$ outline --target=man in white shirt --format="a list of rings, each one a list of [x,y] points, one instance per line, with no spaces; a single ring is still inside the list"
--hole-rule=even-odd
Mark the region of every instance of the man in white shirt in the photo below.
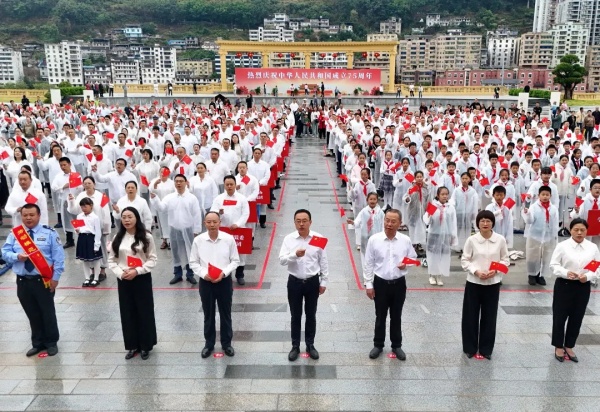
[[[316,332],[316,315],[318,299],[326,290],[328,274],[328,261],[325,246],[321,243],[324,239],[319,233],[311,231],[311,213],[305,209],[298,209],[294,215],[294,222],[297,230],[286,236],[283,241],[279,255],[279,261],[282,266],[287,266],[289,274],[287,286],[288,292],[288,299],[291,315],[291,330],[292,348],[288,356],[289,361],[294,361],[298,358],[300,351],[301,324],[303,307],[306,314],[305,329],[305,340],[307,352],[312,359],[319,359],[319,354],[314,345],[314,340]]]
[[[151,204],[158,212],[168,212],[168,221],[170,229],[170,242],[172,251],[174,271],[174,276],[170,283],[172,285],[183,281],[183,267],[186,267],[186,280],[193,285],[197,284],[188,259],[195,236],[200,233],[202,229],[201,224],[202,214],[196,197],[187,190],[187,178],[182,174],[176,174],[174,181],[176,192],[166,195],[162,200],[152,192],[151,196]]]
[[[223,180],[226,175],[230,174],[229,168],[220,158],[220,150],[217,148],[212,148],[210,152],[210,161],[206,162],[206,166],[210,176],[214,179],[219,188],[219,193],[223,193],[224,187]]]
[[[21,171],[18,176],[18,184],[12,190],[4,208],[7,213],[12,216],[12,226],[15,227],[22,223],[21,216],[21,209],[25,204],[32,203],[36,204],[40,209],[41,215],[40,224],[44,225],[48,225],[48,215],[46,198],[43,192],[33,187],[31,174],[27,171]]]
[[[239,265],[239,257],[235,239],[229,234],[219,231],[221,223],[219,214],[211,211],[206,214],[204,221],[207,231],[196,237],[193,242],[190,257],[190,266],[195,274],[199,276],[200,280],[199,290],[204,314],[204,329],[205,345],[201,353],[201,358],[208,358],[213,351],[216,339],[215,316],[215,302],[218,306],[220,321],[220,338],[222,347],[226,356],[234,356],[234,350],[231,344],[233,334],[231,314],[233,289],[231,275]]]
[[[71,222],[77,216],[68,212],[68,197],[71,193],[75,198],[82,190],[84,186],[81,185],[71,188],[70,177],[72,170],[71,160],[67,157],[62,157],[59,162],[62,173],[58,174],[51,183],[51,188],[54,196],[59,197],[59,209],[62,220],[62,225],[66,234],[66,242],[63,247],[66,249],[75,246],[73,235],[74,229]]]
[[[260,147],[255,147],[253,151],[253,160],[248,162],[248,174],[252,175],[258,180],[259,186],[267,186],[270,178],[270,168],[269,164],[262,160],[263,153]],[[261,228],[266,228],[266,213],[267,205],[263,204],[257,206],[259,209],[259,221]]]
[[[108,191],[110,200],[112,204],[116,204],[119,199],[126,195],[125,188],[126,183],[133,180],[137,185],[138,181],[134,174],[126,169],[127,164],[125,159],[119,158],[115,163],[115,170],[105,174],[100,173],[97,165],[92,165],[91,169],[92,171],[92,175],[96,181],[96,182],[108,184]]]
[[[367,297],[375,301],[376,317],[375,325],[374,346],[369,355],[370,359],[376,359],[381,353],[385,344],[386,317],[389,309],[390,315],[390,335],[392,351],[399,360],[406,361],[406,355],[401,347],[402,343],[401,317],[406,295],[406,284],[407,266],[403,258],[416,259],[417,255],[408,236],[397,233],[402,223],[402,216],[399,210],[391,209],[386,212],[384,220],[384,231],[374,235],[369,239],[365,255],[365,264],[364,279]]]

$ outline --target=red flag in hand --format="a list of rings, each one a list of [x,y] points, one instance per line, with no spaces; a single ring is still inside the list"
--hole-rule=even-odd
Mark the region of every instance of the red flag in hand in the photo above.
[[[483,178],[479,180],[479,181],[481,185],[482,186],[486,186],[490,184],[489,179],[487,177],[483,177]]]
[[[10,157],[9,153],[7,151],[3,151],[0,155],[0,157],[3,161],[4,160]]]
[[[127,149],[125,152],[125,156],[129,157],[130,159],[133,155],[133,150],[131,149]]]
[[[225,199],[223,202],[223,206],[233,206],[237,204],[237,200],[235,200]]]
[[[141,175],[141,183],[146,186],[149,187],[150,185],[150,183],[145,175]]]
[[[416,259],[412,259],[408,257],[404,257],[404,258],[402,261],[403,264],[407,265],[411,265],[420,266],[421,264],[421,262],[420,261]]]
[[[417,186],[413,186],[409,189],[408,194],[410,195],[418,191],[418,187]]]
[[[173,148],[169,147],[168,147],[166,148],[165,149],[165,153],[168,154],[173,155],[174,153],[174,152]]]
[[[347,182],[348,182],[348,177],[344,174],[342,174],[339,176],[342,181]]]
[[[101,207],[102,207],[106,206],[109,202],[110,201],[108,196],[104,193],[103,192],[101,203]]]
[[[551,165],[553,166],[550,166],[551,171],[554,173],[556,171],[555,166],[556,165]]]
[[[208,276],[213,279],[218,279],[222,272],[222,270],[213,265],[209,263],[208,266]]]
[[[166,167],[165,166],[162,172],[162,176],[165,177],[169,177],[171,172],[170,173],[170,169]]]
[[[82,219],[75,219],[71,220],[72,227],[76,229],[85,226],[85,221]]]
[[[93,158],[93,154],[91,152],[89,153],[88,153],[85,155],[89,162],[91,162]]]
[[[521,197],[521,202],[524,203],[525,203],[525,202],[527,198],[527,193],[523,193],[519,196]]]
[[[187,155],[186,155],[181,159],[185,164],[189,165],[192,161],[192,159]]]
[[[593,272],[597,271],[597,270],[600,266],[600,261],[593,260],[589,262],[584,268],[586,270]]]
[[[579,207],[584,203],[584,200],[582,198],[578,197],[577,196],[575,200],[575,204],[578,208]]]
[[[502,274],[507,274],[508,272],[508,267],[505,265],[501,263],[493,261],[490,265],[489,271],[495,270],[504,273]]]
[[[246,175],[242,177],[241,182],[247,185],[250,181],[251,180],[248,175]]]
[[[328,240],[327,238],[317,236],[313,236],[309,242],[308,244],[312,246],[314,246],[323,249],[326,247]]]
[[[413,175],[410,173],[409,173],[404,176],[404,177],[409,183],[413,183],[415,179]]]
[[[270,140],[266,142],[266,146],[272,148],[274,146],[274,142]]]
[[[428,203],[426,210],[426,212],[429,216],[433,216],[435,213],[437,209],[437,207],[433,204],[432,203]]]
[[[114,133],[106,133],[105,135],[107,139],[113,139],[114,137]]]
[[[345,217],[346,213],[344,208],[340,208],[339,211],[340,211],[340,215],[343,219]]]
[[[578,185],[580,182],[580,178],[576,176],[572,176],[571,180],[571,184],[574,185]]]
[[[29,204],[35,204],[38,200],[37,198],[30,193],[29,192],[25,199],[25,202]]]
[[[512,198],[508,197],[504,202],[503,206],[507,207],[508,209],[512,209],[512,208],[515,204],[515,202]]]
[[[127,266],[131,268],[140,267],[144,266],[143,265],[143,263],[141,259],[136,257],[131,256],[127,256]]]
[[[80,174],[76,172],[72,172],[69,176],[69,188],[75,188],[81,185],[82,185],[82,179]]]
[[[436,169],[431,169],[429,172],[429,176],[432,177],[434,177],[437,172]]]

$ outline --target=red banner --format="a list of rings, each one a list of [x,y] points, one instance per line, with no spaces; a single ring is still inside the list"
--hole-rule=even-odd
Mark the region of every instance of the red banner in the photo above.
[[[270,193],[269,186],[260,186],[258,195],[256,201],[257,204],[266,204],[266,205],[270,204]]]
[[[325,68],[317,69],[261,68],[235,68],[235,80],[238,88],[245,87],[250,91],[260,87],[262,93],[264,87],[267,87],[267,94],[271,94],[274,88],[277,87],[279,96],[291,95],[293,91],[297,89],[299,95],[304,95],[304,89],[306,85],[312,91],[317,87],[320,93],[322,82],[325,87],[325,96],[333,96],[336,88],[343,94],[352,95],[355,89],[360,88],[364,94],[369,94],[374,87],[380,88],[381,82],[381,71],[377,69],[333,69]]]
[[[283,172],[284,160],[284,158],[282,157],[277,157],[276,166],[277,164],[277,172]]]
[[[232,235],[236,242],[239,254],[245,254],[247,255],[252,253],[252,228],[240,228],[233,230],[227,227],[220,227],[219,230]]]
[[[277,174],[278,176],[277,169],[277,165],[274,165],[270,170],[270,178],[268,183],[268,187],[272,188],[276,186]]]
[[[257,223],[258,221],[257,206],[257,202],[255,201],[250,201],[248,202],[249,206],[249,209],[250,213],[248,218],[247,223]]]

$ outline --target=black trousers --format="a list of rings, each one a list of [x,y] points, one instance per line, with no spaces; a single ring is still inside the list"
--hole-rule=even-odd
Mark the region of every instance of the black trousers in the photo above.
[[[338,175],[342,174],[342,154],[340,150],[338,149],[336,149],[336,164],[337,170],[336,170]]]
[[[591,290],[590,282],[582,283],[577,280],[569,280],[562,278],[557,278],[554,287],[553,302],[552,306],[553,312],[552,345],[559,349],[564,347],[571,348],[575,346],[580,330],[590,296]],[[565,322],[566,324],[566,334],[565,331]]]
[[[319,295],[320,276],[316,275],[305,280],[297,278],[290,274],[288,278],[287,288],[289,305],[291,314],[291,332],[292,346],[300,346],[301,326],[303,307],[304,302],[305,326],[305,341],[306,345],[313,345],[316,332],[316,314]]]
[[[150,351],[157,343],[157,337],[152,286],[152,278],[150,273],[146,274],[140,275],[131,280],[124,280],[118,279],[118,289],[119,305],[123,337],[126,350],[137,350]]]
[[[464,353],[473,354],[478,352],[484,356],[492,354],[495,342],[497,316],[500,288],[500,284],[486,285],[477,284],[470,282],[466,282],[464,294],[462,320],[462,335],[463,349]]]
[[[43,279],[39,276],[17,276],[17,296],[30,322],[31,332],[32,347],[44,349],[43,348],[55,347],[59,339],[59,333],[54,303],[54,293],[44,286]]]
[[[373,284],[375,295],[374,299],[376,316],[374,336],[374,346],[380,348],[385,347],[386,329],[386,323],[388,311],[390,315],[390,339],[392,348],[400,348],[402,345],[402,339],[401,320],[403,307],[406,296],[406,280],[404,276],[400,278],[390,281],[385,280],[375,275]]]
[[[323,129],[319,128],[318,131],[318,135],[319,139],[325,139],[326,137],[326,130],[324,127]],[[328,144],[328,141],[327,142]]]
[[[585,127],[584,132],[585,134],[585,138],[587,142],[590,142],[591,138],[593,137],[594,127]]]
[[[213,349],[216,341],[216,329],[215,325],[216,313],[216,303],[218,306],[220,321],[220,334],[221,344],[224,349],[231,346],[233,335],[231,314],[232,310],[233,285],[231,276],[227,276],[217,283],[213,283],[200,278],[199,286],[199,290],[204,316],[204,329],[205,347]]]

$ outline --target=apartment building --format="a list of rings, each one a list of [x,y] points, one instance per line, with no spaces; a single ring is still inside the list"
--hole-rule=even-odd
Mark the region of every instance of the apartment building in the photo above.
[[[432,41],[435,49],[434,68],[436,71],[440,71],[452,69],[462,69],[467,67],[478,68],[480,64],[481,54],[482,36],[478,34],[467,34],[457,33],[455,34],[444,34],[434,37]]]
[[[551,33],[547,32],[530,32],[522,34],[520,44],[519,67],[536,69],[534,68],[544,69],[550,67],[552,63],[554,39]]]
[[[83,73],[81,47],[83,41],[62,41],[61,43],[44,45],[46,60],[48,77],[48,81],[51,85],[55,85],[65,81],[69,82],[73,85],[83,85]]]
[[[21,52],[6,46],[0,45],[0,84],[15,83],[22,80],[24,76],[24,72]]]
[[[506,68],[518,66],[519,47],[520,43],[520,37],[517,36],[517,32],[503,31],[487,32],[487,58],[488,66],[492,68]]]

